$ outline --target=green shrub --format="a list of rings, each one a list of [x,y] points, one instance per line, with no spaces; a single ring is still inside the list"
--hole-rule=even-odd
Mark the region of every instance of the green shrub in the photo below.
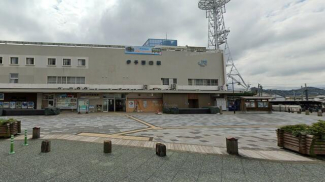
[[[313,135],[325,135],[325,121],[321,121],[321,119],[319,122],[312,124],[312,126],[310,128],[310,133]]]
[[[304,124],[299,124],[295,125],[290,125],[279,128],[286,132],[290,133],[296,136],[299,136],[301,134],[308,134],[310,130],[308,125]]]
[[[0,119],[0,126],[3,125],[7,124],[8,123],[12,123],[18,121],[16,119],[10,118],[8,119]]]

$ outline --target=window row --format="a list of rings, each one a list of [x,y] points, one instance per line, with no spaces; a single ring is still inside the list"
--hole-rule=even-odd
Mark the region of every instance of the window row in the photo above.
[[[26,57],[25,62],[26,65],[35,65],[35,58],[31,57]],[[10,57],[10,65],[19,65],[19,57]],[[72,62],[73,61],[69,58],[63,58],[62,63],[63,66],[71,66]],[[56,66],[57,64],[57,58],[48,58],[48,65],[51,66]],[[78,59],[77,61],[78,66],[86,66],[86,60],[84,59]],[[0,64],[3,64],[3,57],[0,57]]]
[[[146,60],[142,60],[141,63],[141,65],[146,65]],[[154,65],[154,61],[148,61],[149,66],[150,65]],[[156,65],[160,66],[161,65],[161,61],[156,61]],[[131,64],[133,62],[131,60],[127,60],[126,62],[127,64]],[[134,64],[136,65],[140,63],[139,62],[138,60],[134,60]]]
[[[85,84],[85,77],[74,77],[58,76],[48,76],[47,81],[48,84]]]
[[[188,79],[188,85],[206,86],[218,86],[218,79]]]
[[[170,85],[170,83],[173,84],[177,84],[177,78],[161,78],[162,84],[163,85]]]

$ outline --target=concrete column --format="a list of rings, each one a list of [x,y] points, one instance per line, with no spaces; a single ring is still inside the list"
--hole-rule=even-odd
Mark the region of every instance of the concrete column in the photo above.
[[[35,109],[41,109],[42,103],[42,95],[44,94],[40,93],[37,93],[37,104],[36,102],[37,108]]]

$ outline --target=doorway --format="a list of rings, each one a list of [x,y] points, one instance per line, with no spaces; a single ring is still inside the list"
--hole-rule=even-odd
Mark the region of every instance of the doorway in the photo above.
[[[114,112],[115,109],[114,104],[114,99],[104,99],[103,104],[103,112]]]
[[[199,108],[199,104],[198,99],[188,99],[189,107],[190,108]]]

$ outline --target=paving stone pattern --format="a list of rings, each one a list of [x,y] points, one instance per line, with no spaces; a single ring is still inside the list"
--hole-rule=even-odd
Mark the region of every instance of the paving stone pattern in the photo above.
[[[0,181],[34,181],[51,181],[55,182],[66,181],[78,182],[89,181],[128,181],[139,182],[148,181],[152,182],[173,181],[197,181],[201,182],[220,181],[228,182],[233,181],[261,181],[265,182],[272,181],[293,181],[297,182],[304,181],[325,181],[325,163],[321,162],[313,163],[289,163],[247,159],[239,157],[220,155],[208,155],[189,153],[175,152],[167,151],[167,157],[163,158],[156,156],[154,149],[117,146],[113,145],[113,154],[103,154],[103,144],[57,140],[52,140],[52,152],[45,154],[40,153],[41,140],[33,140],[29,141],[30,146],[22,146],[22,141],[16,141],[16,154],[9,156],[9,140],[0,140]]]
[[[325,121],[325,116],[321,117],[318,117],[314,115],[307,116],[303,114],[297,115],[299,114],[293,113],[276,112],[272,114],[235,114],[227,115],[229,114],[221,115],[213,115],[209,114],[195,115],[174,115],[166,114],[162,115],[146,114],[133,114],[133,116],[144,121],[159,127],[168,127],[191,126],[239,126],[259,125],[261,126],[266,125],[275,125],[277,126],[295,124],[310,124],[316,122],[321,119]]]
[[[28,129],[29,132],[31,132],[33,127],[37,126],[41,128],[41,135],[54,134],[75,134],[83,132],[111,134],[116,133],[139,129],[147,128],[147,126],[137,122],[122,115],[115,114],[111,115],[107,114],[82,114],[78,115],[78,114],[73,113],[71,114],[63,114],[56,116],[28,116],[12,117],[22,121],[22,130]],[[10,118],[8,117],[0,117],[1,118]]]
[[[168,128],[163,130],[152,130],[140,132],[132,134],[134,136],[140,136],[153,137],[153,141],[162,142],[181,143],[225,147],[226,143],[225,138],[231,136],[239,139],[239,148],[246,149],[271,150],[280,150],[277,146],[277,139],[275,130],[279,127],[284,125],[303,124],[311,124],[316,122],[321,119],[325,120],[325,117],[319,117],[315,115],[305,116],[307,115],[292,113],[276,112],[272,114],[238,114],[234,115],[229,113],[224,115],[173,115],[133,114],[133,116],[144,121],[159,127]]]

